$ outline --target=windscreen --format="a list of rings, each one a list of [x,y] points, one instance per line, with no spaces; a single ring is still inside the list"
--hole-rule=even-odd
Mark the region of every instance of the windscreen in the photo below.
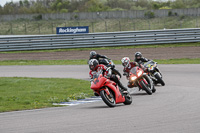
[[[93,79],[98,78],[100,75],[100,73],[101,75],[103,71],[101,70],[97,72],[96,71],[92,71]]]
[[[155,64],[153,61],[148,61],[148,62],[144,64],[144,67],[148,68]]]
[[[95,71],[96,72],[92,72],[93,76],[93,79],[98,78],[100,74],[99,73]]]
[[[137,67],[133,67],[130,71],[132,73],[136,75]]]

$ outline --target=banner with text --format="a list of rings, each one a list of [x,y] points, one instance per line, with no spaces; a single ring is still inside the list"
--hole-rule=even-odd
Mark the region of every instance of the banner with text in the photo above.
[[[89,33],[89,26],[79,26],[77,27],[57,27],[56,29],[56,33],[59,34],[76,34],[85,33]]]

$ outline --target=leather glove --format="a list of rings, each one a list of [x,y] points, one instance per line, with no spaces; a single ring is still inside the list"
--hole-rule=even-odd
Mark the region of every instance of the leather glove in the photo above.
[[[128,76],[128,74],[129,73],[125,72],[124,71],[123,76]]]

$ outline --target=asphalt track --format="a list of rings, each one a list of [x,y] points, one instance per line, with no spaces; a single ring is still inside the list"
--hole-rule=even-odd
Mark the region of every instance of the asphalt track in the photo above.
[[[106,133],[114,132],[118,133],[122,132],[129,133],[200,133],[200,82],[200,64],[195,65],[159,65],[159,66],[163,73],[166,86],[156,86],[157,92],[152,95],[148,95],[143,91],[132,93],[133,103],[127,106],[120,104],[114,108],[107,107],[102,101],[74,106],[66,106],[62,107],[31,110],[0,113],[0,133],[75,133],[97,133],[101,132]],[[67,77],[75,78],[88,79],[88,67],[84,65],[82,66],[72,66],[0,66],[0,77],[10,77],[14,76],[33,77],[54,77],[69,78]],[[123,78],[122,80],[125,85],[128,82]],[[121,71],[121,65],[116,67]]]

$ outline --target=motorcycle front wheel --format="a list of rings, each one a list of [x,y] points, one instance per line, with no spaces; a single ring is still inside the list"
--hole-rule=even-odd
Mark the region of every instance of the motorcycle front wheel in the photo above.
[[[165,83],[161,77],[161,76],[158,72],[155,76],[155,77],[158,81],[157,82],[161,83],[162,86],[165,86]]]
[[[140,81],[140,85],[141,85],[143,90],[145,90],[147,94],[151,95],[152,93],[152,92],[148,86],[143,82],[145,81]]]
[[[100,95],[103,101],[110,107],[115,107],[116,105],[115,98],[112,92],[110,90],[110,95],[109,95],[104,91],[106,90],[102,90],[101,92],[100,90]]]

